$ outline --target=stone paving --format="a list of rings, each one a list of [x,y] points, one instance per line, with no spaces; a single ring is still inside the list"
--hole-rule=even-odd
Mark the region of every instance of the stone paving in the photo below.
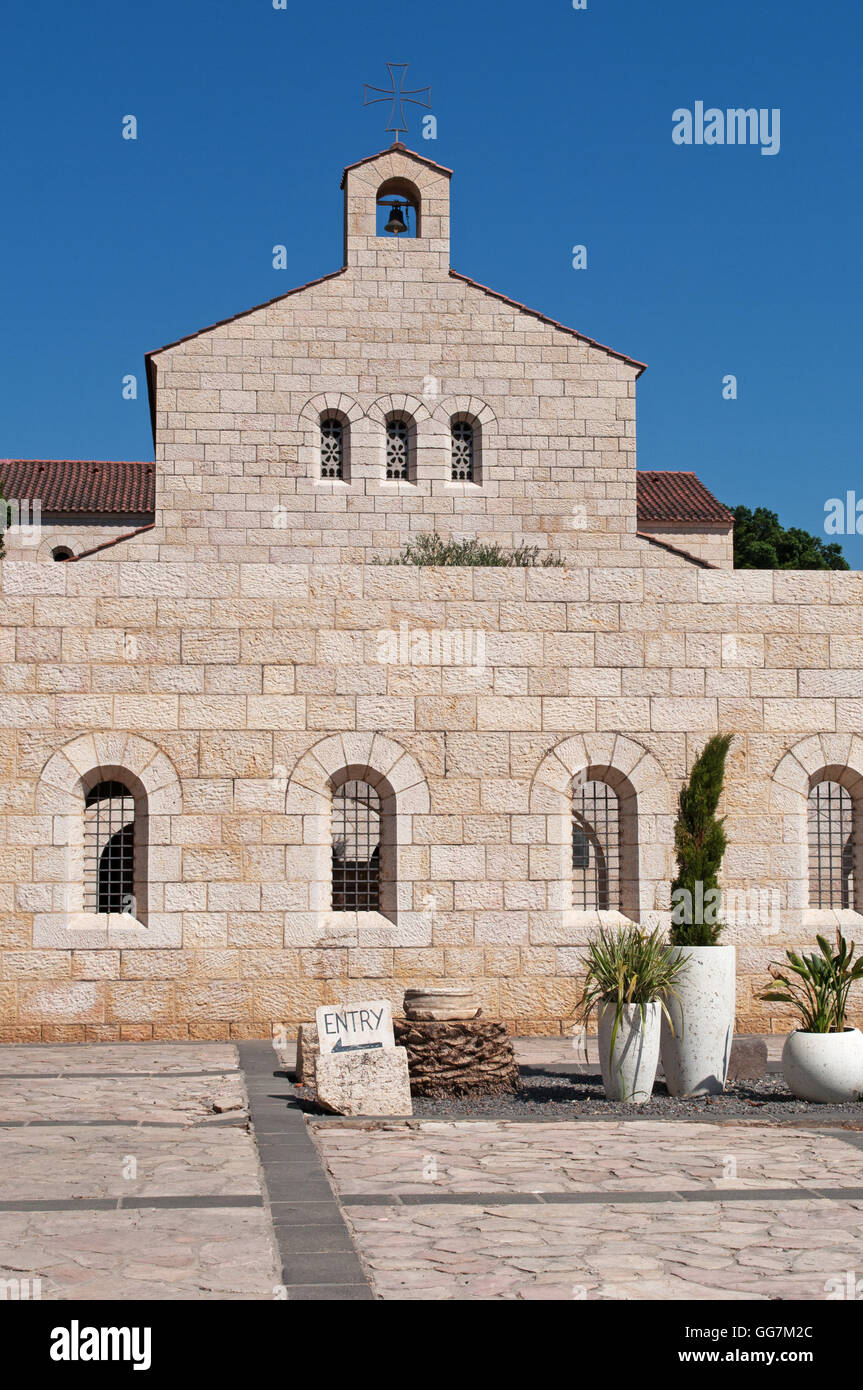
[[[336,1186],[342,1194],[515,1193],[623,1193],[712,1189],[716,1191],[744,1189],[863,1186],[863,1151],[838,1132],[790,1129],[782,1135],[775,1128],[660,1121],[590,1121],[532,1124],[501,1122],[332,1122],[312,1120],[312,1130]]]
[[[269,1215],[263,1199],[258,1153],[247,1127],[248,1111],[236,1048],[229,1045],[94,1045],[0,1047],[0,1203],[15,1203],[15,1210],[0,1210],[0,1279],[40,1279],[43,1299],[270,1299],[281,1279]]]
[[[387,1299],[822,1299],[847,1284],[849,1271],[863,1271],[863,1136],[855,1132],[660,1121],[579,1121],[575,1123],[313,1122],[311,1128],[378,1296]]]
[[[812,1201],[785,1205],[771,1202],[719,1203],[687,1209],[667,1203],[561,1207],[543,1206],[420,1206],[409,1208],[347,1208],[356,1240],[380,1298],[401,1300],[506,1299],[624,1299],[813,1300],[826,1298],[831,1289],[846,1288],[848,1271],[863,1272],[863,1201],[837,1203]]]
[[[303,1118],[268,1044],[199,1044],[0,1047],[0,1281],[39,1279],[43,1299],[482,1299],[825,1299],[863,1276],[863,1133],[849,1129],[617,1119],[532,1122],[415,1120],[371,1121]],[[569,1058],[569,1040],[526,1039],[516,1042],[521,1064],[541,1066]]]

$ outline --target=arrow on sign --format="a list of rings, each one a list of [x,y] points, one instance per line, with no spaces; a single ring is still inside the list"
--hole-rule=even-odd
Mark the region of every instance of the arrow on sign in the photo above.
[[[362,1050],[382,1049],[383,1043],[379,1041],[366,1044],[354,1045],[345,1045],[340,1038],[333,1048],[333,1053],[342,1053],[351,1051]]]

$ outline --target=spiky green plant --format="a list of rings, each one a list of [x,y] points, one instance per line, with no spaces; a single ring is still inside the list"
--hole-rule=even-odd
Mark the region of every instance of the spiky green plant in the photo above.
[[[498,544],[481,542],[475,539],[463,540],[442,537],[436,533],[422,533],[408,541],[401,555],[394,559],[375,562],[393,565],[500,567],[559,567],[564,562],[553,554],[541,553],[538,546],[531,547],[524,545],[508,550]]]
[[[688,782],[681,790],[674,835],[678,872],[672,884],[672,901],[680,889],[690,896],[682,901],[693,904],[697,901],[703,904],[711,894],[718,900],[718,875],[727,844],[723,818],[716,817],[716,812],[723,787],[726,761],[733,735],[718,734],[711,737],[693,765]],[[719,943],[723,925],[714,921],[695,921],[695,914],[691,910],[686,921],[672,921],[671,940],[673,945],[711,946]]]
[[[588,944],[584,990],[578,1007],[585,1027],[594,1008],[600,1004],[612,1004],[615,1010],[609,1057],[613,1060],[620,1023],[626,1006],[638,1005],[644,1027],[644,1005],[658,1001],[673,1033],[673,1024],[665,1002],[668,995],[676,995],[674,983],[686,959],[674,956],[658,928],[649,934],[634,923],[624,927],[613,929],[602,926]]]
[[[769,968],[772,978],[781,988],[770,988],[759,996],[763,1001],[789,1003],[800,1015],[802,1031],[816,1033],[842,1032],[845,1028],[850,992],[853,985],[863,977],[863,956],[854,963],[855,942],[849,945],[837,929],[837,944],[835,952],[823,935],[816,938],[820,954],[802,955],[786,949],[786,970],[791,972],[793,979],[772,962]]]

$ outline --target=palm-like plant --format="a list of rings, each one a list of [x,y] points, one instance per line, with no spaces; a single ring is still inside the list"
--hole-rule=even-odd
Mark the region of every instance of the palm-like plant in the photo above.
[[[820,954],[802,955],[786,949],[787,971],[791,971],[792,979],[775,964],[770,964],[770,974],[778,988],[771,987],[759,996],[764,1001],[788,1003],[798,1010],[804,1032],[819,1033],[844,1032],[850,992],[854,983],[863,978],[863,956],[854,961],[855,943],[848,944],[838,930],[836,952],[822,935],[816,937]]]
[[[611,1043],[611,1055],[613,1059],[617,1036],[624,1009],[632,1005],[638,1005],[644,1026],[644,1004],[660,1002],[663,1014],[672,1026],[665,1001],[666,994],[675,994],[674,982],[685,961],[684,957],[675,957],[658,929],[649,934],[634,923],[615,930],[600,927],[598,934],[588,944],[585,986],[579,1006],[585,1026],[596,1004],[613,1004],[615,1012]]]

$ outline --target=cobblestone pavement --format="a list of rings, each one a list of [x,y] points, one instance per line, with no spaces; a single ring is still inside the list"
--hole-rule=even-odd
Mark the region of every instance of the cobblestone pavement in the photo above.
[[[863,1270],[863,1150],[859,1133],[664,1122],[589,1122],[557,1124],[382,1122],[324,1122],[311,1125],[315,1140],[346,1209],[351,1229],[379,1297],[390,1299],[822,1299],[845,1282],[848,1271]]]
[[[169,1045],[96,1044],[85,1046],[0,1047],[0,1280],[40,1279],[42,1299],[270,1299],[281,1279],[269,1215],[263,1199],[258,1153],[247,1127],[247,1104],[236,1048],[227,1044]]]

